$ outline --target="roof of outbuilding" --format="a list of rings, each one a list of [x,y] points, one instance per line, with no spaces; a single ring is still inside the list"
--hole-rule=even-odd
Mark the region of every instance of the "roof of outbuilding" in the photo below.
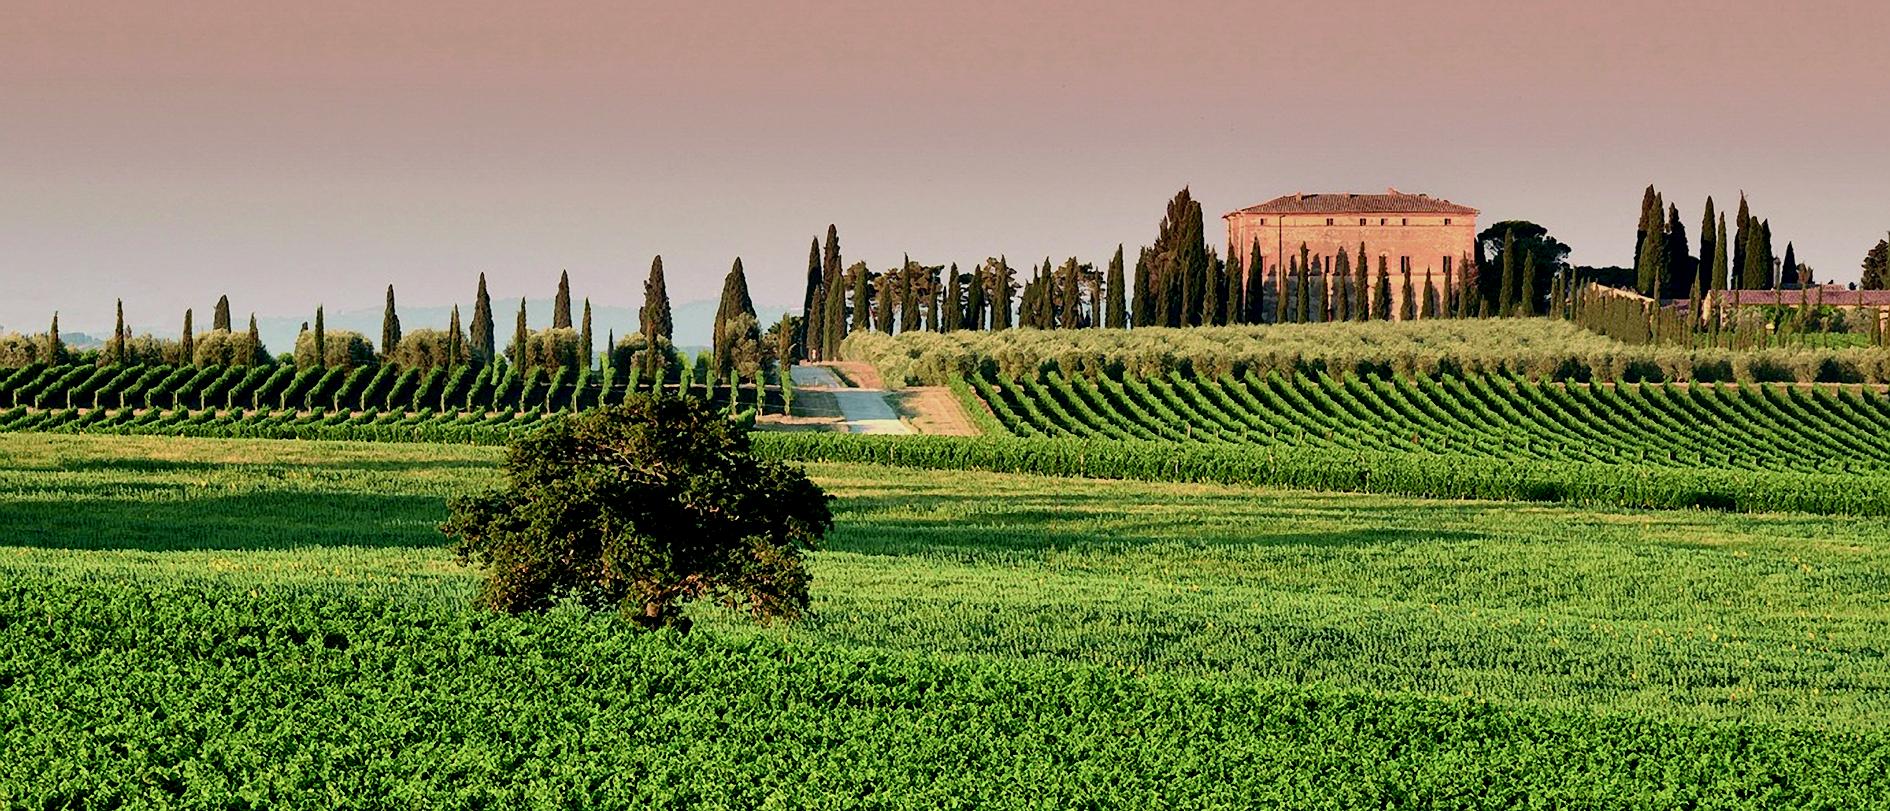
[[[1278,214],[1433,213],[1475,215],[1479,210],[1422,194],[1409,194],[1390,189],[1382,194],[1334,193],[1299,193],[1283,196],[1224,215],[1228,217],[1241,213]]]

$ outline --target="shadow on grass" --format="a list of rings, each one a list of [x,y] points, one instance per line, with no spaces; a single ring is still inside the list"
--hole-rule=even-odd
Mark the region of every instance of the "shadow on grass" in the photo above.
[[[312,547],[352,547],[391,548],[440,546],[445,542],[436,527],[446,516],[445,500],[435,496],[340,493],[265,493],[204,497],[178,502],[157,502],[122,499],[92,499],[80,504],[35,501],[4,504],[0,511],[0,546],[80,550],[184,551],[189,550],[279,550]]]

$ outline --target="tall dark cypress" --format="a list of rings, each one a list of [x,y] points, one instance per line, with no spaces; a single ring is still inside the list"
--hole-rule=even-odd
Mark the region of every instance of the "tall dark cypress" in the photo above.
[[[227,332],[231,330],[230,304],[227,295],[220,295],[213,311],[213,330],[221,330]]]
[[[1365,244],[1362,240],[1359,245],[1354,273],[1353,285],[1356,297],[1353,315],[1355,321],[1363,322],[1369,320],[1371,312],[1368,300],[1370,295],[1369,274],[1369,258]]]
[[[1757,243],[1761,248],[1761,254],[1758,264],[1762,275],[1765,281],[1765,289],[1774,289],[1778,288],[1778,282],[1772,234],[1768,219],[1760,222],[1756,228],[1759,236]]]
[[[1244,324],[1246,311],[1244,301],[1245,285],[1244,281],[1245,275],[1242,258],[1237,246],[1229,244],[1228,248],[1229,252],[1226,261],[1225,283],[1227,292],[1224,303],[1224,314],[1222,322],[1228,324]]]
[[[720,379],[728,374],[736,364],[734,353],[737,342],[752,342],[759,346],[758,322],[754,309],[741,259],[737,257],[727,275],[714,321],[713,354],[716,377]],[[731,325],[745,318],[747,332],[740,336],[732,335]]]
[[[447,343],[446,357],[448,366],[454,366],[464,363],[466,359],[465,337],[462,330],[459,305],[455,304],[451,308],[446,339]]]
[[[1275,266],[1273,274],[1275,282],[1273,285],[1275,298],[1274,315],[1274,323],[1279,324],[1288,323],[1291,318],[1291,311],[1289,307],[1290,295],[1290,280],[1298,259],[1286,254],[1275,259]],[[1278,264],[1283,258],[1285,265]]]
[[[819,359],[823,361],[838,360],[838,348],[847,335],[847,327],[845,291],[837,271],[829,282],[823,282],[823,297],[822,314],[825,322],[820,332],[821,337]]]
[[[1734,234],[1732,244],[1732,255],[1730,267],[1731,279],[1735,288],[1749,289],[1750,270],[1747,258],[1751,243],[1750,227],[1752,222],[1746,198],[1742,191],[1734,223]]]
[[[821,360],[837,360],[840,343],[847,334],[846,301],[847,292],[843,275],[842,255],[836,225],[829,223],[822,251],[822,288],[827,294],[823,296],[822,315],[826,322],[826,328],[822,330]]]
[[[1372,316],[1379,320],[1392,320],[1392,296],[1389,279],[1388,257],[1382,254],[1379,258],[1377,278],[1373,297]]]
[[[482,364],[490,364],[495,356],[495,325],[485,275],[482,271],[479,276],[473,315],[470,327],[471,354],[475,362]]]
[[[1514,311],[1515,305],[1514,298],[1517,288],[1517,270],[1515,266],[1515,245],[1513,229],[1505,231],[1502,253],[1500,260],[1501,268],[1500,289],[1498,295],[1498,316],[1510,316]],[[1645,284],[1645,277],[1643,277],[1643,287]]]
[[[1637,227],[1636,242],[1634,249],[1634,265],[1637,269],[1641,268],[1648,231],[1657,230],[1662,226],[1663,210],[1654,186],[1650,183],[1644,191],[1640,215]]]
[[[1222,311],[1223,304],[1221,299],[1224,286],[1220,281],[1224,270],[1215,266],[1219,263],[1215,257],[1210,256],[1200,303],[1201,315],[1199,322],[1202,325],[1214,325],[1218,323],[1218,314]]]
[[[396,311],[394,287],[390,283],[386,290],[380,349],[384,358],[391,358],[395,351],[401,338],[401,331],[400,324]]]
[[[118,299],[116,303],[116,317],[113,335],[105,347],[105,356],[108,363],[115,364],[125,362],[126,343],[125,339],[126,331],[123,308],[122,299]]]
[[[328,368],[328,356],[326,343],[324,307],[318,305],[315,317],[312,340],[314,356],[314,365],[321,368]],[[187,332],[191,314],[187,310],[186,315]]]
[[[1798,288],[1803,286],[1799,277],[1795,255],[1794,243],[1788,241],[1780,271],[1779,288]]]
[[[849,332],[859,332],[873,329],[873,311],[869,276],[870,272],[864,262],[856,262],[848,270],[852,295],[852,319]]]
[[[1004,256],[1001,254],[994,270],[991,326],[993,330],[1008,329],[1013,326],[1013,314],[1014,272]]]
[[[184,315],[183,328],[179,348],[182,364],[188,365],[194,362],[194,353],[195,341],[193,323],[193,313],[191,309],[187,308]],[[321,311],[318,306],[317,317],[317,324],[321,324],[320,315]],[[318,331],[317,339],[319,348],[320,335]]]
[[[567,329],[572,327],[572,305],[568,271],[561,271],[554,303],[552,329]]]
[[[261,341],[255,314],[252,312],[249,316],[247,335],[253,356],[252,363],[263,363],[267,361],[267,355]],[[124,337],[129,338],[128,330]]]
[[[1519,313],[1524,316],[1532,316],[1538,313],[1538,296],[1536,280],[1536,268],[1534,251],[1529,251],[1525,254],[1522,277],[1522,289],[1519,301]]]
[[[1082,266],[1075,257],[1069,257],[1061,271],[1060,287],[1062,291],[1058,324],[1060,328],[1071,329],[1082,326],[1081,285]]]
[[[790,360],[804,360],[818,355],[817,341],[809,341],[810,330],[816,334],[823,328],[822,309],[825,297],[822,289],[823,271],[819,238],[811,239],[806,275],[802,312],[802,318],[795,324]]]
[[[1302,260],[1298,268],[1297,311],[1296,320],[1300,323],[1309,323],[1313,321],[1312,292],[1311,278],[1317,273],[1316,259],[1309,258],[1303,244],[1302,246]]]
[[[1684,223],[1680,218],[1677,206],[1670,204],[1667,210],[1665,242],[1667,249],[1667,257],[1661,269],[1663,274],[1660,282],[1661,298],[1677,298],[1682,297],[1690,286],[1694,270],[1694,262],[1689,250],[1689,242]]]
[[[1700,252],[1698,256],[1695,277],[1704,277],[1697,286],[1703,290],[1716,289],[1715,284],[1710,277],[1714,266],[1714,257],[1718,240],[1716,229],[1716,214],[1714,200],[1709,196],[1706,201],[1699,239]]]
[[[671,342],[673,335],[673,319],[660,254],[653,259],[649,275],[644,285],[644,302],[639,312],[640,329],[645,340],[644,365],[642,376],[656,386],[666,373],[667,362],[662,350]],[[519,329],[523,330],[523,310],[521,309]]]
[[[1728,235],[1725,215],[1722,211],[1719,215],[1715,236],[1715,243],[1712,257],[1711,290],[1727,290],[1731,284],[1730,273],[1731,267],[1728,256]]]
[[[1334,276],[1339,283],[1337,292],[1334,298],[1334,320],[1340,322],[1352,320],[1349,301],[1352,272],[1350,259],[1346,248],[1341,245],[1335,261]]]
[[[945,281],[939,327],[939,332],[951,332],[964,328],[963,292],[960,271],[954,261],[949,267]]]
[[[1151,253],[1151,249],[1144,247],[1139,250],[1138,260],[1133,271],[1134,294],[1130,303],[1130,317],[1134,327],[1153,326],[1155,309],[1155,291]]]
[[[596,356],[593,340],[592,323],[592,308],[587,296],[583,300],[582,317],[580,335],[580,344],[583,359],[581,368],[590,369]],[[453,311],[453,330],[457,332],[457,305]]]
[[[1120,243],[1108,266],[1105,284],[1105,293],[1107,300],[1104,316],[1104,325],[1110,328],[1123,328],[1127,327],[1124,282],[1124,247]]]
[[[986,328],[987,322],[985,315],[987,307],[986,287],[989,282],[984,265],[973,265],[966,295],[965,317],[962,323],[965,329],[973,331],[980,331]]]
[[[528,371],[530,358],[528,350],[529,335],[527,323],[526,302],[525,298],[521,297],[515,320],[515,328],[512,351],[512,363],[520,375]]]
[[[1246,291],[1243,295],[1246,311],[1245,322],[1257,324],[1264,322],[1265,312],[1265,279],[1264,260],[1259,239],[1256,236],[1252,242],[1245,266],[1245,277]]]
[[[46,353],[49,364],[58,364],[64,362],[66,355],[65,347],[60,332],[58,311],[54,311],[46,338]]]

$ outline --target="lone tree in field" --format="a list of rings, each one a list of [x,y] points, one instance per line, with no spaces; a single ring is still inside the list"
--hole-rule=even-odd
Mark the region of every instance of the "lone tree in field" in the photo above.
[[[690,628],[684,605],[705,598],[765,621],[798,618],[808,606],[810,579],[803,560],[832,526],[827,495],[798,469],[754,457],[747,431],[697,400],[633,395],[622,404],[562,417],[514,442],[507,458],[505,487],[452,499],[442,532],[452,539],[459,560],[486,570],[478,599],[483,606],[510,613],[542,611],[561,601],[621,611],[645,628]]]
[[[386,290],[380,349],[383,358],[392,358],[397,350],[402,334],[400,323],[396,310],[394,286],[390,284]]]

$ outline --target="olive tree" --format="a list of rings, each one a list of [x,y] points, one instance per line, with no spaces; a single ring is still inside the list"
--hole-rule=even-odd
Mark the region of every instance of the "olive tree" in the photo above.
[[[544,610],[563,600],[593,608],[620,610],[645,627],[689,628],[682,608],[695,599],[709,599],[762,620],[797,618],[808,607],[810,578],[803,559],[831,527],[829,497],[797,468],[756,458],[746,431],[700,402],[670,397],[631,396],[622,404],[565,416],[513,442],[504,469],[508,481],[501,488],[453,499],[443,529],[461,562],[486,570],[479,601],[492,609],[513,613]]]

